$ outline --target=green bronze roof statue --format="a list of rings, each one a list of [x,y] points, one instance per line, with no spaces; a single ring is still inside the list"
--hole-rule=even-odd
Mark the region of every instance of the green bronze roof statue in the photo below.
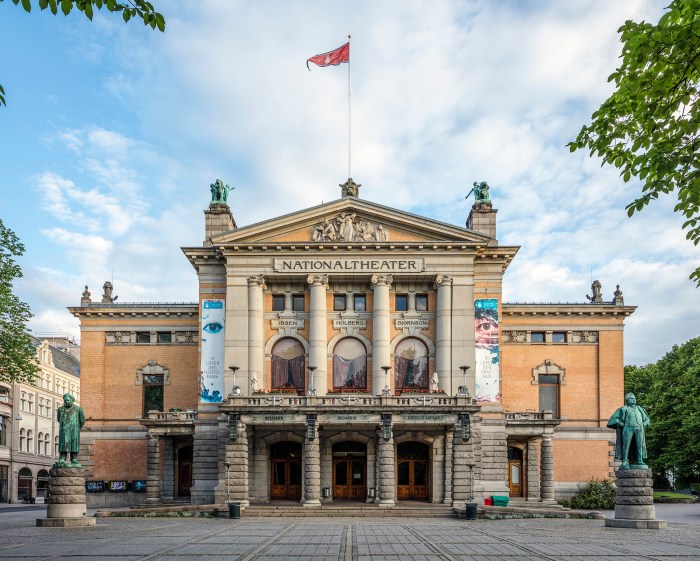
[[[650,418],[641,406],[636,404],[636,396],[632,393],[628,393],[625,397],[626,404],[616,410],[606,426],[616,430],[616,436],[615,459],[622,462],[619,469],[649,469],[644,461],[647,457],[647,451],[645,437],[645,427],[650,424]]]

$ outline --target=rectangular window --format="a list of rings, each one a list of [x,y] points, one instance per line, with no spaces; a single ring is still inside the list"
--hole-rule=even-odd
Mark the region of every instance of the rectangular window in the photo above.
[[[362,294],[354,294],[354,311],[366,311],[366,295]]]
[[[150,374],[143,377],[144,393],[144,408],[143,415],[145,419],[148,415],[148,411],[154,410],[161,412],[163,411],[164,394],[163,376]]]
[[[170,332],[159,332],[158,331],[157,336],[158,343],[172,343],[172,333]]]
[[[540,411],[552,411],[554,418],[560,418],[559,407],[559,381],[557,375],[538,375],[539,393],[539,407]]]
[[[564,332],[553,332],[552,335],[552,342],[555,343],[566,343],[566,333]]]
[[[8,430],[8,421],[7,417],[0,416],[0,446],[7,446]]]
[[[293,301],[292,310],[296,312],[303,312],[305,308],[305,301],[304,294],[293,294]]]
[[[136,342],[139,343],[150,343],[151,340],[150,336],[150,332],[137,332],[136,335]]]
[[[284,295],[272,295],[272,311],[284,311]]]
[[[334,310],[337,311],[345,311],[346,309],[346,295],[344,294],[335,294],[334,297]]]
[[[531,335],[531,342],[534,343],[544,343],[545,341],[545,336],[544,332],[532,332]]]
[[[428,294],[416,294],[416,311],[428,311]]]
[[[403,294],[397,294],[395,297],[395,311],[408,311],[408,302],[407,295]]]

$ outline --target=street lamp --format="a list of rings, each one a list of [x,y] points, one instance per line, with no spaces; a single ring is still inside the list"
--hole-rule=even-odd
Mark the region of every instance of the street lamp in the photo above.
[[[464,366],[459,366],[463,373],[464,384],[458,388],[458,395],[460,396],[469,397],[469,393],[467,383],[467,372],[470,368],[470,366],[466,365]]]
[[[240,395],[241,391],[239,387],[236,384],[236,372],[241,368],[237,366],[231,366],[228,368],[232,371],[233,379],[233,385],[232,392],[230,392],[234,395]]]
[[[310,373],[309,378],[309,385],[307,393],[308,396],[316,396],[317,392],[314,385],[314,371],[318,368],[315,366],[309,366],[308,368]]]
[[[389,378],[388,373],[391,367],[389,366],[383,366],[380,368],[384,371],[386,384],[382,392],[381,396],[391,396],[391,390],[389,384]]]

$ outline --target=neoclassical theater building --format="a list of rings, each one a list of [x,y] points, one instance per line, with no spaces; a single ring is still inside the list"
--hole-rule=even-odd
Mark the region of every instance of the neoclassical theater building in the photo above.
[[[212,202],[204,212],[205,242],[182,250],[199,277],[197,303],[117,303],[107,282],[101,299],[93,300],[87,286],[80,305],[69,309],[81,322],[82,403],[88,419],[82,435],[82,462],[87,470],[89,506],[188,501],[195,505],[236,500],[246,504],[291,500],[309,507],[340,501],[355,501],[390,508],[402,501],[424,501],[457,507],[495,495],[508,495],[513,502],[550,502],[575,492],[579,483],[612,476],[614,435],[604,425],[623,397],[623,327],[634,307],[625,305],[619,288],[606,299],[597,280],[587,303],[505,303],[501,298],[504,273],[519,249],[497,243],[496,214],[483,183],[463,228],[360,199],[359,185],[348,179],[338,200],[239,228],[228,204],[228,188],[219,181],[211,186]]]

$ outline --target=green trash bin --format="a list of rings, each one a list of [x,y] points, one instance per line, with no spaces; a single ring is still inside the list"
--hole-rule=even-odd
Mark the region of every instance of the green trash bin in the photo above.
[[[229,504],[228,502],[229,512],[229,518],[232,519],[240,519],[241,514],[240,503],[236,502],[230,502]]]
[[[507,496],[492,496],[493,504],[493,506],[507,507],[509,503],[509,497]]]
[[[468,520],[476,520],[477,518],[477,503],[467,503],[465,506],[465,519]]]

